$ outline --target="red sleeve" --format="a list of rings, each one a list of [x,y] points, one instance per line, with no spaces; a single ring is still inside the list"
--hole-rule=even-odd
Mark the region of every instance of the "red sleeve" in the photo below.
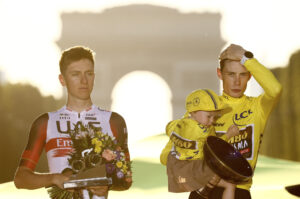
[[[113,134],[117,140],[118,144],[122,149],[124,152],[126,157],[126,161],[130,161],[130,156],[128,148],[127,139],[128,137],[126,124],[124,119],[118,114],[114,112],[113,112],[110,119],[110,124]],[[111,188],[113,190],[124,190],[128,189],[131,185],[132,183],[131,181],[127,181],[125,177],[124,179],[120,180],[114,180],[113,178],[113,184]]]
[[[47,129],[48,119],[49,118],[47,113],[45,113],[37,118],[33,123],[29,134],[29,139],[26,147],[22,155],[21,160],[19,166],[24,166],[32,170],[34,170],[42,152],[45,145],[46,139],[46,133]]]
[[[113,134],[117,140],[120,146],[124,151],[126,155],[127,161],[130,161],[130,157],[128,147],[128,138],[127,129],[125,121],[122,116],[114,112],[113,111],[110,120],[110,124],[112,131]]]

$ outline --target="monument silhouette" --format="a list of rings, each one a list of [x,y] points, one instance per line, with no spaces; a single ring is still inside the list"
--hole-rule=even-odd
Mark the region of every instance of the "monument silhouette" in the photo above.
[[[170,88],[172,93],[172,98],[173,118],[180,118],[185,112],[184,104],[186,95],[193,90],[200,88],[209,88],[217,92],[219,91],[219,82],[217,78],[216,71],[218,64],[218,56],[220,51],[225,44],[220,35],[220,23],[221,15],[209,13],[181,13],[175,9],[164,7],[149,5],[130,5],[128,6],[116,7],[104,10],[102,13],[64,13],[61,15],[62,21],[62,32],[61,37],[57,44],[63,50],[75,45],[82,45],[92,48],[96,53],[95,67],[96,75],[95,86],[93,96],[94,103],[109,110],[112,102],[111,93],[117,81],[125,75],[133,71],[140,70],[144,70],[154,72],[166,81]]]

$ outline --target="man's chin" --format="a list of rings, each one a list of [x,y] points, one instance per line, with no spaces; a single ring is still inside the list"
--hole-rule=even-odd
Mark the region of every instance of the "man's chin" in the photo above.
[[[243,96],[243,93],[242,92],[236,93],[238,92],[232,92],[231,91],[230,96],[235,98],[239,98]]]
[[[89,100],[90,99],[90,95],[80,95],[82,96],[77,96],[78,99],[83,100]]]

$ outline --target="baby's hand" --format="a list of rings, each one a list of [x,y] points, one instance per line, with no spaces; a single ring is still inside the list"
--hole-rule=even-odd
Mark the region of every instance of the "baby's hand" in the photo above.
[[[231,125],[228,129],[226,134],[228,139],[230,139],[230,138],[239,134],[239,128],[235,125]]]

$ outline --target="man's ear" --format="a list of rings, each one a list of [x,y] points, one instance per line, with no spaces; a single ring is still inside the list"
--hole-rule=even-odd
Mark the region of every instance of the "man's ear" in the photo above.
[[[217,75],[220,80],[223,80],[222,75],[221,69],[219,68],[217,68]]]
[[[60,82],[62,86],[66,86],[65,80],[62,74],[60,74],[59,77],[58,77]]]

